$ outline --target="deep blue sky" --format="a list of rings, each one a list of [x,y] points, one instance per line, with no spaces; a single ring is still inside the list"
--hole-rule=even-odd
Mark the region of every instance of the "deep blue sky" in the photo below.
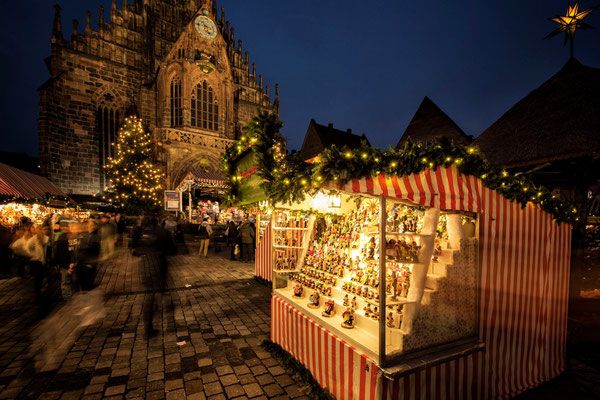
[[[396,144],[423,97],[427,94],[468,134],[477,136],[517,101],[558,71],[568,58],[568,46],[563,48],[562,37],[542,40],[556,26],[546,18],[566,11],[567,0],[446,1],[398,0],[365,1],[351,0],[219,0],[218,5],[226,7],[226,15],[236,29],[236,34],[268,84],[280,83],[281,119],[286,123],[283,132],[289,141],[288,148],[299,148],[311,117],[324,124],[331,122],[340,129],[352,128],[355,133],[366,133],[373,145],[379,147]],[[0,23],[0,126],[3,130],[0,150],[37,153],[37,132],[38,101],[36,89],[49,77],[43,61],[48,54],[54,1],[46,0],[3,1]],[[58,0],[63,9],[63,32],[70,37],[72,19],[77,18],[83,31],[86,8],[92,11],[92,25],[97,26],[99,4],[105,5],[107,21],[111,0]],[[583,64],[600,67],[600,29],[578,32],[575,44],[575,55]],[[600,28],[600,9],[587,17],[585,21]],[[588,0],[582,0],[582,8],[595,4]]]

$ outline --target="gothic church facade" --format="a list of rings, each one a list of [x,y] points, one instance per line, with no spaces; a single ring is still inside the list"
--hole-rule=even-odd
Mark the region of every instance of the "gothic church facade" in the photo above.
[[[107,183],[102,169],[114,152],[114,144],[125,115],[134,112],[141,116],[145,128],[152,132],[166,175],[166,189],[174,188],[189,171],[220,172],[220,154],[240,133],[243,126],[260,111],[279,112],[278,86],[272,101],[268,86],[263,86],[262,75],[257,75],[255,64],[250,62],[248,52],[243,52],[241,39],[236,42],[234,29],[226,19],[224,7],[218,16],[216,0],[124,0],[121,10],[113,0],[109,22],[104,22],[104,10],[100,7],[98,28],[94,30],[91,23],[91,12],[87,12],[85,27],[81,33],[76,19],[69,39],[65,38],[60,15],[60,7],[56,5],[51,41],[51,55],[45,60],[51,76],[39,89],[39,109],[38,132],[41,172],[69,194],[92,195],[103,190]]]

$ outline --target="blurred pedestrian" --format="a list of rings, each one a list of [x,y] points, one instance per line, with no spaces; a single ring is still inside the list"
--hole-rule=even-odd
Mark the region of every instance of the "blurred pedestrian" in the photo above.
[[[98,224],[94,218],[89,218],[87,224],[87,232],[82,235],[76,250],[76,275],[80,288],[85,291],[93,289],[95,276],[98,265],[100,261],[100,237],[98,231]]]
[[[115,220],[117,229],[117,245],[122,245],[123,243],[123,236],[127,225],[124,217],[119,213],[115,216]]]
[[[210,235],[213,233],[212,228],[208,222],[208,218],[206,216],[203,221],[199,226],[198,231],[198,237],[200,240],[199,255],[202,256],[207,257],[209,243],[210,241]]]
[[[235,248],[237,244],[238,234],[238,230],[236,225],[233,221],[229,221],[227,230],[226,234],[227,238],[227,242],[230,247],[231,247],[230,252],[230,260],[235,260]]]
[[[154,240],[152,248],[152,252],[158,260],[158,273],[155,279],[150,279],[147,284],[149,292],[146,296],[144,303],[143,317],[146,331],[146,335],[149,339],[157,333],[157,329],[154,328],[153,319],[155,304],[162,304],[162,294],[167,289],[168,269],[168,256],[175,254],[176,248],[172,237],[169,231],[162,226],[156,219],[152,219],[149,224],[154,227],[153,236],[154,234]],[[155,294],[159,295],[159,301],[155,301]]]
[[[39,305],[43,306],[42,290],[44,278],[47,273],[47,252],[49,241],[50,225],[38,225],[34,227],[36,234],[32,236],[27,243],[26,249],[30,257],[30,261],[29,263],[31,272],[34,278],[34,287],[36,300]]]
[[[104,261],[108,259],[113,255],[114,251],[114,247],[116,239],[116,228],[115,223],[110,221],[110,218],[107,214],[103,214],[100,219],[100,224],[99,231],[101,243],[101,260]]]
[[[17,276],[21,277],[25,277],[25,267],[29,265],[30,257],[29,251],[27,249],[27,245],[30,239],[35,233],[35,229],[30,222],[27,222],[22,225],[18,226],[15,231],[14,240],[10,246],[10,248],[13,254],[14,263],[17,270]]]
[[[54,263],[58,268],[60,274],[61,284],[61,292],[63,300],[66,300],[72,296],[72,275],[74,266],[72,250],[70,246],[71,234],[69,223],[63,220],[59,224],[59,231],[54,242]]]
[[[248,221],[244,221],[239,229],[239,236],[241,237],[242,249],[242,261],[247,263],[251,261],[252,255],[252,247],[254,242],[255,236],[255,232],[250,222]]]

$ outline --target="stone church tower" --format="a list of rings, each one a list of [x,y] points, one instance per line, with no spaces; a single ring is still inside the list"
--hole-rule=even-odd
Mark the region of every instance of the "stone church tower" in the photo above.
[[[218,16],[216,0],[124,0],[120,10],[113,0],[109,22],[104,21],[104,9],[100,7],[98,28],[93,30],[89,10],[82,33],[77,20],[73,20],[73,27],[70,39],[65,38],[60,15],[60,7],[56,5],[51,41],[51,53],[46,62],[51,76],[39,89],[40,114],[38,123],[39,151],[42,173],[69,194],[90,195],[100,192],[107,184],[102,170],[113,151],[113,145],[125,115],[134,112],[142,118],[145,128],[153,133],[167,177],[166,189],[174,188],[189,171],[220,172],[220,154],[240,133],[243,126],[260,111],[279,112],[278,86],[272,102],[268,86],[263,87],[262,75],[257,76],[255,64],[250,62],[248,52],[242,51],[242,41],[235,39],[234,29],[226,19],[224,7]]]

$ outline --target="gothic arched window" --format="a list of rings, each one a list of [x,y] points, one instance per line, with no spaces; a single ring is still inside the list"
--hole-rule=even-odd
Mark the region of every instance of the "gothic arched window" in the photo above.
[[[217,98],[211,86],[205,81],[197,84],[195,88],[193,89],[191,99],[191,125],[195,127],[216,131],[219,130],[218,124],[219,116]]]
[[[97,110],[97,116],[96,120],[97,124],[97,130],[99,134],[99,144],[100,152],[99,156],[100,162],[100,177],[101,189],[104,189],[108,183],[104,171],[104,167],[108,164],[108,160],[110,157],[114,157],[115,153],[114,143],[116,142],[120,123],[120,115],[119,111],[116,107],[107,105],[100,105]]]
[[[171,127],[181,126],[183,123],[182,110],[181,83],[181,79],[175,78],[171,81],[170,88],[170,96],[171,122]]]

